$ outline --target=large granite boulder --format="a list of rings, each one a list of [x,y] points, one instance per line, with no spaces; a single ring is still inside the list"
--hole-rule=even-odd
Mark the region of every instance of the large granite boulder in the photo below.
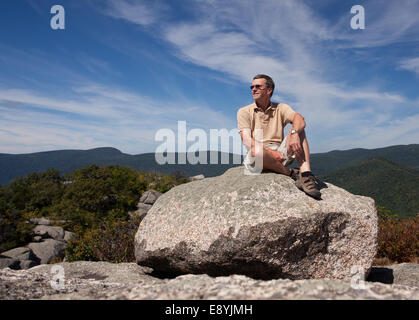
[[[175,187],[159,197],[140,225],[135,237],[135,253],[137,264],[153,268],[157,272],[174,275],[191,273],[195,274],[204,273],[213,276],[241,274],[260,279],[286,278],[291,279],[314,279],[321,278],[346,279],[361,272],[368,274],[377,251],[378,220],[373,199],[355,195],[331,184],[324,184],[321,200],[315,200],[296,188],[292,179],[283,175],[272,173],[263,173],[259,175],[245,175],[243,166],[227,170],[222,176],[195,181]]]

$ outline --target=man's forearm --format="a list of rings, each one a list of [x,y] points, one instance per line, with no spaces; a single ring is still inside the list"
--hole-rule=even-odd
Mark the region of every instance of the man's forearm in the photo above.
[[[256,145],[257,144],[258,144],[258,148],[262,148],[263,152],[265,152],[270,149],[263,147],[263,144],[261,143],[257,143],[253,137],[251,137],[250,131],[245,133],[246,132],[241,133],[241,135],[243,143],[250,152],[251,156],[254,157],[256,153],[255,151]]]
[[[305,128],[306,124],[303,116],[298,113],[296,113],[293,118],[292,125],[291,131],[292,130],[296,130],[299,134]]]

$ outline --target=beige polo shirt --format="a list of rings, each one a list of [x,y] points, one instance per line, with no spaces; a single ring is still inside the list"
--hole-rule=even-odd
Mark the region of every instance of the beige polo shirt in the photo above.
[[[237,115],[239,133],[245,128],[251,129],[252,138],[254,138],[265,146],[270,143],[281,144],[284,138],[284,128],[286,124],[291,123],[296,112],[288,105],[284,103],[277,103],[271,102],[271,104],[265,111],[265,112],[254,103],[239,109]],[[263,140],[261,141],[255,137],[255,129],[263,129]]]

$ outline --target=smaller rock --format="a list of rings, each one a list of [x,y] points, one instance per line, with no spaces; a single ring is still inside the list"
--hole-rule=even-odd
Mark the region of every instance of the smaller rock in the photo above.
[[[131,218],[133,218],[136,216],[137,216],[142,219],[146,216],[147,212],[151,209],[152,205],[148,204],[140,203],[138,203],[136,211],[130,214]]]
[[[21,260],[20,263],[20,269],[24,270],[38,265],[40,264],[32,260]]]
[[[35,256],[30,248],[24,247],[18,247],[13,249],[12,249],[2,253],[3,257],[4,256],[18,260],[36,260],[36,256]]]
[[[188,179],[190,182],[200,180],[205,179],[205,176],[202,174],[194,176],[188,178]]]
[[[158,198],[163,194],[153,189],[152,189],[143,193],[143,194],[141,197],[139,202],[142,203],[146,204],[153,205]],[[138,205],[137,206],[138,208]]]
[[[63,240],[67,242],[75,236],[75,233],[69,231],[65,231],[64,237]]]
[[[49,226],[51,224],[50,220],[43,217],[39,218],[32,218],[28,221],[30,221],[30,223],[38,225],[44,225]]]
[[[20,267],[20,261],[16,259],[8,257],[2,256],[0,256],[0,269],[7,268],[18,270]]]
[[[34,238],[33,236],[33,241],[36,242],[40,242],[42,239],[42,237],[40,236],[35,236]]]
[[[63,240],[64,238],[64,231],[62,227],[55,226],[37,225],[33,230],[34,234],[42,237],[43,238],[51,238],[57,240]]]
[[[66,244],[64,241],[60,241],[52,239],[45,239],[44,241],[37,243],[29,243],[28,246],[33,252],[38,259],[39,259],[41,264],[48,264],[53,260],[57,258],[64,258],[64,251]]]

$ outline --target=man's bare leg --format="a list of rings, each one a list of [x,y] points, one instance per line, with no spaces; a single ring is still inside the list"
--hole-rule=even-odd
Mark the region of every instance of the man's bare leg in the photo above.
[[[300,139],[302,148],[303,150],[303,154],[301,157],[297,155],[296,154],[296,159],[299,165],[301,174],[303,172],[311,171],[310,164],[310,154],[308,142],[306,136],[304,128],[299,134]],[[290,133],[288,134],[287,143],[287,150],[289,147],[289,137]]]
[[[290,170],[282,164],[283,159],[278,158],[278,151],[270,150],[263,149],[263,170],[269,170],[286,175],[290,175]],[[304,129],[301,133],[299,133],[301,144],[304,153],[300,156],[296,154],[296,159],[299,165],[301,174],[303,172],[311,171],[310,164],[310,154],[308,142],[306,136]],[[289,138],[287,138],[287,150],[289,146]]]
[[[310,156],[308,143],[304,129],[299,135],[301,144],[303,151],[301,154],[295,155],[299,165],[300,169],[299,176],[296,181],[296,186],[307,194],[318,200],[321,198],[321,194],[318,188],[313,179],[314,175],[311,173],[310,162]],[[289,139],[286,140],[289,141]]]
[[[266,170],[272,170],[272,171],[286,175],[290,176],[290,170],[284,166],[283,165],[281,160],[274,156],[272,152],[264,150],[263,155],[263,169]]]

